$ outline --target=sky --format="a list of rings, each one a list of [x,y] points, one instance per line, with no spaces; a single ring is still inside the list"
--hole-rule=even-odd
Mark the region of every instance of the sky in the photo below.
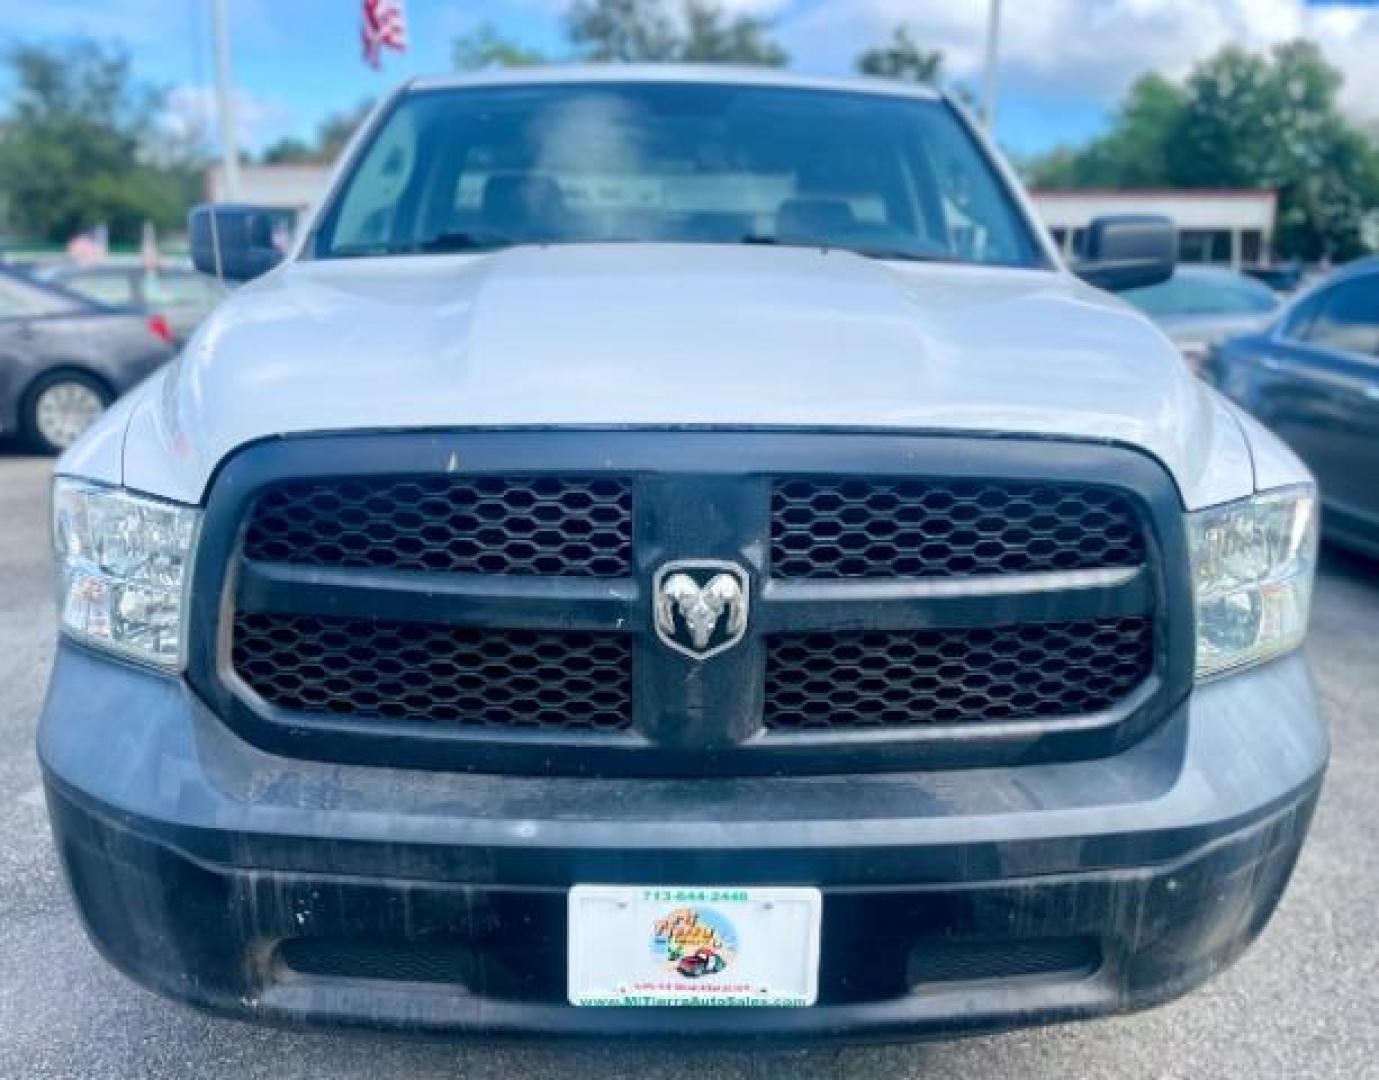
[[[1347,77],[1342,104],[1356,118],[1379,131],[1379,7],[1371,0],[1354,3],[1299,0],[1005,0],[997,136],[1006,149],[1023,156],[1082,141],[1103,129],[1116,102],[1132,80],[1149,69],[1182,76],[1196,60],[1233,41],[1256,48],[1299,35],[1312,36]],[[310,137],[323,117],[379,95],[407,76],[448,70],[451,40],[488,22],[505,36],[558,56],[566,51],[560,22],[569,0],[406,0],[411,45],[405,55],[385,54],[382,72],[373,71],[361,60],[359,38],[360,0],[226,0],[242,142],[254,151],[283,136]],[[0,21],[0,42],[50,42],[80,36],[120,42],[130,51],[139,77],[167,88],[178,120],[204,118],[214,96],[209,0],[2,0],[10,15]],[[883,41],[903,22],[924,46],[943,49],[952,81],[975,90],[980,84],[989,0],[719,0],[725,8],[770,18],[796,69],[821,74],[846,74],[860,50]]]

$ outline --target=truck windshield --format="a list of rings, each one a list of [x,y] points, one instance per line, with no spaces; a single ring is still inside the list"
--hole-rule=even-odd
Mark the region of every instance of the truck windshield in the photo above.
[[[987,158],[950,107],[940,101],[872,93],[705,83],[594,83],[419,90],[400,97],[358,158],[322,217],[311,250],[319,258],[496,250],[511,245],[593,242],[752,243],[842,248],[877,257],[1024,266],[1045,264],[1028,224]]]

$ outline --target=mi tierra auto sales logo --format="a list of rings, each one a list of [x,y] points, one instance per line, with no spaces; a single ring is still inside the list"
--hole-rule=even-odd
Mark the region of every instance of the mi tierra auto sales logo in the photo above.
[[[680,907],[657,919],[654,926],[651,943],[652,952],[668,970],[685,979],[694,979],[723,972],[730,967],[736,955],[738,944],[736,930],[725,916],[713,909],[693,907]]]

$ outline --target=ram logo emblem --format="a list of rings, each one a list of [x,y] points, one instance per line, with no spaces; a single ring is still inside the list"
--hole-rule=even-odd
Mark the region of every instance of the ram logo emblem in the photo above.
[[[714,560],[685,560],[666,564],[656,572],[653,583],[654,622],[658,637],[668,647],[695,660],[704,660],[722,653],[738,644],[745,635],[749,604],[749,583],[746,570],[734,563]]]

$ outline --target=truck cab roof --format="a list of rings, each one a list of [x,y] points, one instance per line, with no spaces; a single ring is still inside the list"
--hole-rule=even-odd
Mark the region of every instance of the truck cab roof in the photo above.
[[[402,92],[484,86],[645,83],[727,85],[806,89],[937,100],[947,96],[935,88],[923,84],[892,79],[812,75],[772,68],[728,65],[663,64],[575,64],[571,65],[547,65],[486,71],[419,76],[402,85]]]

